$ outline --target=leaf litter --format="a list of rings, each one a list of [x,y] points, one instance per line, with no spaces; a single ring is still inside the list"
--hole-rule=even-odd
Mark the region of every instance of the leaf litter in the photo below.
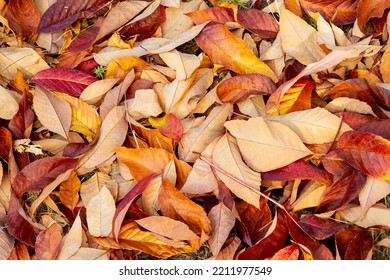
[[[40,1],[0,1],[0,259],[246,259],[377,259],[379,248],[389,250],[390,220],[390,143],[388,121],[390,114],[389,37],[388,0],[377,5],[365,0],[333,1],[304,0],[296,1],[131,1],[107,0],[85,1],[61,0],[50,6]],[[390,255],[382,254],[380,258],[390,259]]]

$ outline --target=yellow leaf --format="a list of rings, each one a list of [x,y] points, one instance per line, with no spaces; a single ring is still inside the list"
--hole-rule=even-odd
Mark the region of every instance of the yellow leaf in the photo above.
[[[129,71],[136,67],[145,68],[149,68],[150,66],[148,63],[141,59],[135,56],[127,56],[119,58],[113,60],[108,64],[107,69],[107,70],[104,77],[106,79],[120,79],[124,78]]]

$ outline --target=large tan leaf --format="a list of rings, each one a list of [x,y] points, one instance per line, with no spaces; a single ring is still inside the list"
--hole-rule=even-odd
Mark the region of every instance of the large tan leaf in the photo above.
[[[68,102],[72,110],[72,118],[70,130],[72,130],[84,134],[87,138],[92,139],[95,135],[100,125],[101,121],[99,116],[97,113],[96,109],[91,106],[78,98],[63,93],[57,92],[56,93],[59,97]]]
[[[118,189],[118,183],[114,180],[107,174],[102,172],[96,172],[91,178],[81,184],[80,191],[80,193],[81,199],[84,205],[88,205],[89,201],[100,192],[100,191],[103,186],[108,188],[110,191],[111,195],[115,198],[117,197]]]
[[[373,205],[378,201],[386,196],[390,193],[390,183],[388,180],[384,180],[376,179],[370,176],[368,176],[365,185],[359,194],[359,200],[361,208],[363,214]]]
[[[124,106],[117,106],[112,109],[108,114],[104,120],[101,126],[99,138],[97,142],[93,147],[93,148],[86,153],[81,161],[80,166],[83,168],[93,168],[100,165],[114,155],[113,149],[122,145],[125,139],[127,132],[128,125],[125,119],[125,110]]]
[[[161,235],[174,240],[195,240],[200,238],[192,231],[191,231],[187,225],[179,221],[174,220],[168,217],[160,216],[152,216],[148,217],[134,221],[143,228],[159,235]]]
[[[273,170],[287,165],[297,160],[312,154],[301,141],[298,135],[285,125],[271,121],[267,121],[263,117],[252,118],[247,121],[241,120],[226,121],[225,126],[236,139],[243,158],[247,165],[255,171],[262,172]]]
[[[232,104],[227,104],[219,106],[212,109],[206,119],[198,126],[191,129],[183,135],[183,137],[179,146],[179,158],[185,161],[189,162],[193,162],[199,157],[199,153],[203,152],[207,145],[217,137],[223,134],[224,130],[223,124],[224,124],[227,118],[231,115],[233,108]]]
[[[86,206],[87,221],[88,225],[89,233],[93,236],[100,236],[105,237],[109,235],[112,229],[112,222],[115,212],[116,208],[114,199],[111,194],[107,187],[103,186],[100,190],[99,193],[91,198]]]
[[[158,97],[156,93],[153,89],[140,89],[135,92],[135,97],[127,102],[128,112],[131,117],[135,120],[138,120],[144,118],[152,117],[156,117],[163,112],[158,100]]]
[[[377,206],[373,206],[368,209],[366,213],[363,213],[361,207],[358,205],[352,205],[338,212],[342,218],[352,223],[362,227],[366,228],[374,226],[381,226],[388,227],[390,223],[390,209],[380,205]]]
[[[338,97],[328,103],[325,107],[325,109],[326,109],[333,113],[346,112],[344,111],[351,112],[352,112],[369,115],[376,116],[376,115],[370,105],[369,105],[365,102],[360,100],[348,97]]]
[[[302,142],[309,144],[320,144],[335,141],[336,135],[340,135],[344,132],[352,129],[345,123],[341,123],[341,119],[325,109],[318,107],[315,108],[296,112],[294,112],[284,115],[270,117],[269,120],[279,122],[287,126],[299,136]]]
[[[230,135],[226,134],[221,137],[214,148],[212,160],[215,165],[234,177],[247,184],[255,189],[259,190],[261,183],[261,178],[259,173],[255,172],[246,165],[242,158],[237,144],[237,140]],[[260,197],[259,193],[255,192],[251,189],[249,189],[223,174],[217,171],[217,175],[234,194],[240,198],[258,208],[259,208],[259,203]]]
[[[4,87],[0,86],[0,118],[6,120],[11,120],[17,112],[19,108],[19,105],[16,99],[16,95],[17,93],[4,88]]]
[[[87,103],[91,105],[96,105],[104,96],[108,91],[112,89],[113,86],[117,83],[119,79],[102,79],[104,80],[99,80],[94,82],[86,87],[81,94],[79,98]]]
[[[303,64],[306,65],[317,62],[326,56],[320,47],[317,42],[317,31],[301,18],[296,15],[282,7],[280,17],[280,31],[282,46],[285,52],[289,55],[293,57]]]
[[[172,159],[173,155],[165,150],[160,148],[137,148],[135,149],[122,147],[114,149],[116,153],[118,159],[128,167],[135,180],[138,181],[152,174],[158,175],[162,173],[165,168],[170,161]]]
[[[235,222],[235,218],[230,210],[229,210],[222,202],[212,208],[208,214],[209,219],[210,219],[213,230],[209,240],[210,248],[214,256],[217,256],[222,248],[229,235],[231,230],[234,226]]]
[[[35,50],[31,48],[26,48],[9,47],[5,48],[0,48],[0,69],[1,75],[8,79],[8,80],[12,80],[16,75],[18,69],[21,70],[26,77],[30,77],[42,70],[50,68],[48,65]]]
[[[57,256],[58,261],[59,260],[66,260],[68,259],[78,251],[81,246],[82,242],[82,237],[83,233],[81,221],[79,214],[74,221],[74,222],[69,232],[63,238],[61,243],[61,247]]]
[[[176,51],[178,50],[174,50],[170,52],[163,53],[159,55],[168,66],[176,71],[176,79],[183,80],[189,78],[192,74],[200,65],[201,61],[196,55],[183,53]]]
[[[239,237],[235,236],[233,240],[224,248],[223,248],[217,256],[214,256],[208,259],[209,260],[233,260],[237,250],[241,244],[242,241],[241,240]]]
[[[37,86],[34,96],[33,101],[34,110],[39,120],[47,129],[60,135],[67,139],[70,128],[72,117],[72,111],[70,105],[64,100],[52,93]]]
[[[240,74],[261,74],[270,78],[275,82],[278,80],[273,71],[263,62],[257,57],[253,53],[249,48],[244,41],[234,36],[228,29],[228,28],[221,24],[212,24],[205,27],[197,37],[196,42],[201,49],[206,53],[215,64],[220,64],[233,71]]]
[[[179,8],[176,8],[170,7],[165,9],[166,17],[166,19],[162,25],[161,25],[163,37],[165,38],[172,39],[190,29],[194,24],[191,18],[184,14],[183,10]]]
[[[201,236],[203,231],[207,236],[212,232],[210,221],[204,209],[200,206],[188,198],[183,194],[176,189],[173,185],[166,180],[164,180],[160,190],[158,201],[161,212],[164,216],[183,222],[189,226],[189,228],[199,236]]]

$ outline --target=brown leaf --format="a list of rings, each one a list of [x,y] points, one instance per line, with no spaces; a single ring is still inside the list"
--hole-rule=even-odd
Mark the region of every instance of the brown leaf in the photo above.
[[[59,251],[62,239],[62,233],[63,231],[61,225],[58,223],[54,223],[45,230],[40,232],[37,236],[35,244],[36,255],[38,260],[52,260],[56,259],[56,257]]]
[[[346,172],[339,178],[329,187],[325,191],[321,199],[320,205],[317,207],[316,212],[319,213],[326,212],[334,210],[339,209],[346,205],[354,199],[360,192],[364,186],[366,182],[366,176],[357,170],[351,169]]]
[[[363,30],[364,27],[370,18],[382,17],[383,14],[385,10],[389,7],[390,7],[390,1],[388,0],[379,1],[361,0],[359,3],[357,13],[357,22],[360,29]]]
[[[14,191],[17,197],[21,197],[25,191],[32,191],[39,190],[45,187],[50,183],[56,179],[58,175],[62,174],[66,171],[75,167],[78,159],[73,159],[65,157],[48,157],[34,161],[21,170],[17,175],[12,184],[12,188]]]
[[[335,234],[335,238],[338,251],[342,260],[365,260],[367,257],[374,244],[373,239],[367,234],[365,229],[362,228],[355,225],[353,225],[339,231],[339,232]]]
[[[32,130],[32,126],[34,121],[35,115],[31,108],[32,103],[30,98],[28,94],[24,93],[21,101],[19,104],[19,108],[17,112],[13,117],[9,123],[8,127],[11,132],[16,139],[20,139],[29,138]]]
[[[302,218],[298,221],[299,225],[311,236],[317,239],[318,240],[323,240],[334,235],[337,232],[347,226],[345,225],[347,224],[338,223],[330,220],[322,219],[312,214],[307,214]]]
[[[15,33],[23,38],[27,37],[35,33],[36,33],[40,19],[40,15],[37,9],[33,0],[15,0],[9,2],[5,16],[8,20],[9,26]]]
[[[12,251],[8,259],[9,260],[31,260],[31,258],[28,250],[28,246],[25,244],[21,242],[17,242],[12,250]]]
[[[77,173],[73,171],[68,179],[62,183],[61,183],[59,191],[59,197],[62,203],[71,210],[73,210],[76,206],[79,200],[79,192],[81,185],[80,179],[78,178]]]
[[[237,15],[237,22],[247,29],[263,38],[275,38],[279,31],[279,26],[275,18],[270,14],[268,14],[257,9],[239,9]]]
[[[158,203],[160,208],[163,215],[179,221],[181,221],[188,225],[190,229],[194,232],[199,236],[201,236],[202,232],[208,235],[210,234],[212,230],[209,218],[207,216],[203,208],[188,198],[179,191],[170,183],[166,180],[164,180],[159,192]]]
[[[272,70],[263,62],[253,54],[244,41],[236,37],[222,24],[210,24],[206,26],[196,38],[196,43],[211,59],[214,63],[223,65],[230,70],[240,74],[261,74],[271,78],[275,83],[278,80]]]
[[[237,103],[244,100],[252,95],[271,94],[276,90],[276,86],[271,79],[265,76],[257,74],[248,74],[246,75],[241,75],[235,76],[231,78],[226,79],[219,83],[217,87],[217,93],[218,97],[222,102]]]
[[[344,133],[340,138],[336,145],[338,155],[344,160],[352,166],[367,175],[375,178],[388,180],[390,177],[390,141],[374,134],[366,132],[349,131]]]
[[[359,2],[358,0],[335,0],[300,0],[301,6],[306,13],[311,12],[319,12],[323,17],[327,21],[329,21],[336,25],[345,25],[353,23],[355,21],[357,14],[357,9]]]

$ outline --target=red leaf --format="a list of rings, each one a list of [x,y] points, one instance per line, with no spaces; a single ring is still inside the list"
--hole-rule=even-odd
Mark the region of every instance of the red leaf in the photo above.
[[[175,141],[180,141],[183,135],[183,130],[184,132],[183,126],[179,119],[174,115],[174,114],[170,113],[160,118],[149,117],[149,121],[153,127],[157,128],[160,132],[163,135],[168,138],[170,138],[174,140]]]
[[[256,9],[246,9],[244,10],[239,10],[237,16],[237,21],[243,26],[247,29],[256,34],[264,38],[275,38],[279,31],[279,26],[275,18],[270,14],[268,14]]]
[[[101,26],[104,21],[104,17],[100,17],[93,25],[81,31],[78,35],[71,43],[68,47],[67,50],[70,52],[77,53],[75,52],[80,52],[87,49],[91,46],[92,46],[95,41],[98,32]]]
[[[347,224],[343,224],[335,222],[328,220],[322,219],[312,214],[307,214],[302,218],[298,221],[299,225],[310,235],[318,240],[323,240],[334,235],[337,232],[347,226],[345,225]]]
[[[357,21],[360,29],[363,30],[364,25],[367,23],[370,18],[378,17],[382,17],[383,14],[385,10],[389,7],[390,7],[390,1],[388,0],[379,1],[365,0],[360,0],[359,2],[357,14]]]
[[[14,0],[9,2],[5,16],[8,19],[9,25],[13,32],[14,32],[23,38],[31,35],[36,33],[37,29],[40,19],[40,15],[37,9],[33,0]]]
[[[7,164],[9,160],[9,156],[12,151],[13,144],[12,141],[12,135],[10,131],[4,127],[0,127],[0,144],[1,142],[0,149],[0,159],[4,160]]]
[[[56,257],[59,251],[62,239],[62,232],[63,232],[62,228],[59,223],[54,223],[47,229],[39,233],[36,239],[35,248],[36,255],[38,260],[54,260]]]
[[[151,174],[138,182],[125,196],[118,205],[116,209],[116,211],[113,218],[113,223],[112,232],[116,241],[118,242],[118,238],[120,229],[123,221],[128,210],[130,206],[136,197],[140,195],[147,187],[155,175]]]
[[[325,169],[325,170],[334,175],[336,175],[340,176],[346,172],[350,167],[350,165],[341,158],[335,150],[333,150],[326,154],[321,160],[322,163]]]
[[[48,157],[34,161],[21,170],[16,176],[12,184],[12,188],[14,191],[16,196],[19,198],[27,191],[33,191],[42,189],[66,171],[75,167],[78,160],[65,157]]]
[[[196,25],[201,24],[208,21],[225,24],[225,23],[230,22],[235,22],[234,14],[232,9],[223,7],[212,7],[214,8],[209,8],[189,13],[186,15],[188,16],[193,20]]]
[[[388,140],[390,140],[390,129],[389,131],[390,123],[390,119],[386,119],[388,120],[384,120],[373,122],[368,123],[360,128],[359,131],[362,132],[367,132],[372,133],[387,139]]]
[[[270,94],[276,90],[276,86],[271,79],[265,76],[257,74],[249,74],[245,75],[240,75],[229,78],[225,80],[218,84],[217,89],[217,94],[219,98],[222,102],[236,103],[244,100],[252,95]]]
[[[369,86],[372,91],[373,97],[377,100],[381,107],[385,108],[386,110],[390,110],[390,90],[378,85],[372,85],[370,84]]]
[[[352,166],[369,176],[380,179],[389,180],[390,178],[390,141],[371,133],[365,132],[348,131],[342,134],[336,146],[338,155]]]
[[[347,124],[354,130],[358,130],[363,126],[366,124],[379,120],[379,119],[371,115],[366,115],[358,113],[352,112],[341,112],[336,114],[338,116]]]
[[[77,21],[80,17],[84,17],[88,16],[91,17],[95,15],[102,15],[106,13],[109,6],[114,4],[119,1],[115,0],[111,1],[107,0],[93,0],[89,1],[67,0],[59,0],[48,8],[42,16],[41,20],[38,27],[38,31],[41,33],[51,33],[59,31]]]
[[[292,244],[278,251],[271,259],[272,260],[298,260],[299,256],[299,248],[296,244]]]
[[[335,234],[335,238],[338,251],[342,260],[365,260],[367,257],[374,244],[373,239],[367,235],[366,230],[362,228],[355,225],[353,225],[339,231],[339,232]]]
[[[272,214],[270,209],[265,199],[260,199],[260,209],[248,203],[240,214],[241,221],[246,228],[249,234],[252,244],[254,244],[263,238],[267,232],[271,224],[272,220]]]
[[[277,223],[276,227],[271,234],[254,245],[250,247],[241,253],[238,257],[239,260],[260,260],[270,258],[278,251],[284,247],[288,237],[287,230],[286,219],[282,213],[278,213],[277,218]]]
[[[28,93],[24,93],[21,101],[19,104],[19,108],[17,112],[9,123],[8,127],[11,132],[16,139],[20,139],[29,138],[31,133],[33,123],[35,118],[35,114],[30,108],[32,104],[31,99]]]
[[[300,179],[311,180],[317,181],[325,185],[331,185],[331,178],[329,173],[310,164],[303,160],[299,160],[284,167],[274,170],[262,173],[261,176],[263,180],[277,181],[288,180]]]
[[[84,89],[89,85],[97,80],[97,78],[79,70],[63,68],[52,68],[50,69],[46,69],[39,72],[32,77],[31,82],[35,83],[48,89],[62,92],[67,93],[75,97],[79,97]]]
[[[36,237],[39,230],[35,227],[20,214],[21,213],[26,216],[28,216],[22,208],[17,198],[13,192],[11,192],[10,202],[9,209],[7,215],[7,221],[6,221],[8,233],[14,237],[18,240],[24,243],[29,246],[34,247],[35,245]]]
[[[311,12],[319,12],[323,16],[326,21],[330,21],[336,25],[344,25],[353,23],[355,21],[357,14],[356,10],[359,2],[358,0],[300,0],[301,7],[305,10],[306,13]]]
[[[316,212],[319,213],[326,212],[338,209],[346,205],[353,200],[357,196],[364,186],[366,181],[366,176],[357,170],[351,169],[346,172],[336,181],[328,188],[325,191],[321,199],[320,205],[317,207]]]

